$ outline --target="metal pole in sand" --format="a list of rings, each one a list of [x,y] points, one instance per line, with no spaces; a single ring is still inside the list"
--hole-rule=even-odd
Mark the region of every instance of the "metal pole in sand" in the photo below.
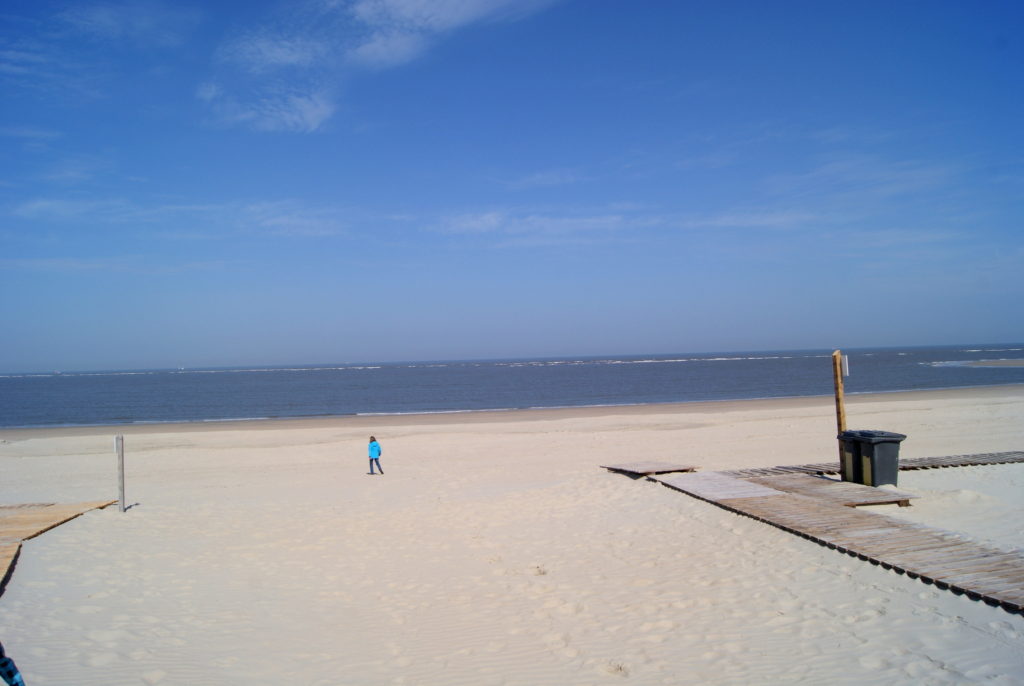
[[[124,439],[123,435],[117,435],[115,440],[118,463],[119,489],[119,508],[120,512],[126,512],[125,495],[124,457]]]
[[[845,373],[843,356],[840,350],[835,350],[832,354],[832,361],[834,378],[837,425],[837,434],[840,434],[846,430],[846,421],[844,399],[843,377]],[[843,453],[843,442],[839,441],[839,451],[840,461],[842,461]]]

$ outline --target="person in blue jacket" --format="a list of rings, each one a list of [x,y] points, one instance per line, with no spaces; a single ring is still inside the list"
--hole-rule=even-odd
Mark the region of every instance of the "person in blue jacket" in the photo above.
[[[382,476],[384,473],[379,460],[382,453],[381,447],[374,436],[370,436],[368,449],[369,457],[370,475],[374,474],[374,464],[379,471]]]
[[[18,669],[10,658],[5,655],[4,649],[2,643],[0,643],[0,676],[7,685],[12,686],[24,686],[24,680]]]

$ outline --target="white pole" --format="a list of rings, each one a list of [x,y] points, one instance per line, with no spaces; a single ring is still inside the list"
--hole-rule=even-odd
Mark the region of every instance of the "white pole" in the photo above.
[[[119,496],[119,508],[120,512],[126,512],[125,495],[124,457],[124,439],[123,435],[117,435],[115,441],[118,460]]]

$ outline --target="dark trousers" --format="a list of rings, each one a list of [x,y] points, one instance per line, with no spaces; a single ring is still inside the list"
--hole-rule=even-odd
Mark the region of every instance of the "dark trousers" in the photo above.
[[[369,458],[369,462],[370,472],[372,475],[374,472],[374,465],[376,465],[376,468],[380,471],[380,475],[384,473],[382,469],[378,458]]]

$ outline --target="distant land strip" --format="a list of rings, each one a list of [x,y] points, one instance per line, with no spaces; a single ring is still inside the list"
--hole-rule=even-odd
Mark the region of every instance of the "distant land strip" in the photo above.
[[[985,360],[968,362],[966,366],[977,367],[1024,367],[1024,359],[1005,359],[1003,360]]]

